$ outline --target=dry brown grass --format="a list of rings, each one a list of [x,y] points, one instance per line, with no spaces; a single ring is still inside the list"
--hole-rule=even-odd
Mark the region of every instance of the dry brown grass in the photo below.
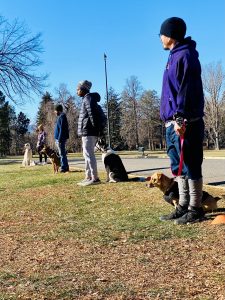
[[[75,185],[83,176],[81,172],[53,175],[51,166],[22,169],[15,165],[0,167],[1,198],[0,209],[1,240],[0,247],[0,299],[108,299],[213,299],[225,299],[225,251],[224,226],[213,226],[210,219],[201,223],[187,226],[176,226],[169,222],[162,223],[157,219],[162,213],[169,212],[172,208],[162,200],[161,193],[156,189],[147,189],[144,183],[103,184],[84,188]],[[224,189],[206,187],[214,196],[224,194]],[[225,201],[221,200],[218,205],[225,208]]]

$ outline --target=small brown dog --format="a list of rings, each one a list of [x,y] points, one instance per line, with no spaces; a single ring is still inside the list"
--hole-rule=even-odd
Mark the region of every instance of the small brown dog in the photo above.
[[[58,173],[58,172],[60,165],[60,158],[57,154],[55,150],[52,149],[48,146],[44,145],[43,150],[42,148],[41,152],[46,154],[50,159],[53,166],[54,173]]]
[[[179,197],[178,183],[173,179],[175,178],[170,178],[165,175],[162,173],[156,172],[151,176],[146,179],[148,182],[147,186],[150,188],[155,187],[157,187],[163,192],[165,201],[175,206],[175,207],[178,205]],[[214,197],[207,192],[203,190],[202,202],[202,206],[205,212],[211,212],[217,209],[217,201],[221,199],[220,197]]]

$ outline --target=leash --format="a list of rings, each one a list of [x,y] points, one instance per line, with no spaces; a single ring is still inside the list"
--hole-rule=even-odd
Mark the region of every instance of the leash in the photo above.
[[[183,157],[183,149],[184,139],[184,135],[181,135],[180,138],[181,149],[180,150],[180,158],[178,171],[177,176],[180,176],[182,174],[183,160],[184,160]]]

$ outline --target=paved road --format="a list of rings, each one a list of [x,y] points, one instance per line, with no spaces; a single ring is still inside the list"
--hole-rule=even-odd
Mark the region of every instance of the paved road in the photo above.
[[[133,175],[145,176],[149,176],[155,172],[160,171],[171,177],[171,172],[169,167],[170,163],[168,158],[156,158],[121,158],[128,173],[129,172]],[[215,185],[225,187],[225,159],[214,159],[208,158],[203,160],[203,178],[204,184]],[[75,167],[84,168],[84,159],[72,159],[69,163],[70,165]],[[98,169],[100,170],[104,170],[104,166],[99,158],[97,159]]]

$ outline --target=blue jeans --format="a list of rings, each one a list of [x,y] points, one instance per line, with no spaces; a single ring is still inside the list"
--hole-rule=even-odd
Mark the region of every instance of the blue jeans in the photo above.
[[[180,158],[180,137],[175,133],[174,129],[174,125],[173,124],[166,128],[166,137],[167,153],[170,159],[170,163],[172,174],[176,176],[178,173]],[[182,174],[180,174],[186,176],[187,174],[187,169],[184,163],[183,161]]]
[[[61,170],[66,171],[70,170],[69,169],[68,160],[67,161],[67,157],[66,153],[67,154],[65,146],[66,146],[66,141],[61,141],[60,143],[57,139],[55,142],[55,143],[60,156]]]
[[[189,179],[196,180],[202,178],[202,173],[203,151],[204,127],[204,122],[201,118],[200,120],[187,124],[185,133],[184,138],[183,150],[184,158],[182,173],[181,175],[186,175]],[[174,124],[166,128],[166,133],[167,153],[170,159],[171,163],[171,169],[173,174],[177,175],[178,170],[179,166],[180,156],[180,137],[175,133],[174,128]]]

